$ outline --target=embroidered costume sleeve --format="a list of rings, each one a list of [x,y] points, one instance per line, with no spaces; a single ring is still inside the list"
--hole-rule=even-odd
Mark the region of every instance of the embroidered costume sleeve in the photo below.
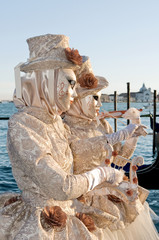
[[[8,144],[8,148],[11,160],[12,161],[13,173],[18,185],[21,190],[31,189],[47,196],[47,198],[53,198],[56,200],[66,200],[76,198],[83,194],[88,189],[88,185],[86,177],[82,175],[72,175],[72,157],[71,153],[68,149],[67,139],[61,134],[61,139],[57,141],[56,140],[51,132],[54,131],[55,135],[58,134],[60,135],[60,130],[64,132],[64,128],[60,128],[59,122],[53,129],[52,124],[43,123],[38,119],[25,113],[20,113],[10,121],[9,126],[8,137],[9,141]],[[65,155],[61,154],[65,151]],[[28,177],[24,177],[27,175]]]

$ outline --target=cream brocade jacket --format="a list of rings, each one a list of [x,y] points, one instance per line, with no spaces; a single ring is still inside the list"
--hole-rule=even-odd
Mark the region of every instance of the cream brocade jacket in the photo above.
[[[99,165],[104,162],[107,156],[107,143],[106,138],[103,134],[109,134],[113,133],[113,130],[109,122],[104,119],[99,120],[99,123],[95,120],[73,117],[75,116],[70,116],[66,114],[64,120],[68,133],[70,145],[73,153],[74,161],[74,173],[78,174],[79,173],[83,173],[87,171],[91,170]],[[118,151],[118,154],[124,156],[122,157],[130,158],[133,152],[129,149],[124,148],[120,142],[116,143],[113,147],[114,150]],[[117,163],[114,158],[114,163],[118,164]],[[88,151],[91,149],[91,152]],[[89,141],[87,140],[91,138]]]
[[[104,134],[110,134],[113,132],[112,128],[109,123],[105,120],[101,120],[97,125],[97,121],[93,121],[88,119],[79,118],[72,116],[66,114],[64,120],[67,130],[69,138],[70,146],[72,150],[74,161],[74,174],[80,174],[93,169],[98,166],[104,162],[107,156],[107,151],[106,147],[107,143]],[[94,211],[97,213],[91,215],[95,220],[96,226],[104,228],[107,226],[112,230],[123,229],[127,226],[132,222],[133,222],[143,208],[143,204],[148,196],[148,191],[139,186],[138,190],[139,198],[136,200],[131,201],[131,196],[128,200],[121,192],[117,190],[117,188],[107,184],[103,187],[91,191],[91,192],[84,194],[82,198],[83,206],[87,205],[92,208],[92,212]],[[117,143],[112,147],[121,154],[128,158],[132,155],[132,151],[128,149],[126,153],[123,150],[121,143]],[[110,201],[109,194],[114,195],[122,200],[121,202]]]
[[[81,174],[73,175],[73,159],[71,150],[68,141],[68,126],[66,130],[60,116],[58,116],[54,119],[45,111],[38,108],[26,108],[15,114],[9,121],[8,136],[8,151],[12,167],[13,174],[19,188],[23,192],[20,194],[7,193],[0,195],[0,240],[20,240],[24,239],[29,240],[72,240],[76,239],[81,240],[112,240],[117,239],[121,232],[112,230],[122,229],[125,236],[124,240],[127,240],[127,224],[133,221],[136,216],[142,207],[139,201],[137,209],[133,203],[128,205],[123,202],[119,203],[115,203],[111,201],[105,196],[93,196],[94,203],[84,204],[76,199],[82,195],[86,195],[88,184],[86,177]],[[77,151],[78,159],[82,161],[85,159],[91,159],[91,156],[95,156],[94,161],[99,157],[106,157],[101,153],[101,149],[105,150],[105,137],[100,135],[100,144],[93,138],[85,140],[82,145],[74,140],[80,139],[76,135],[81,131],[77,131],[75,136],[71,137],[74,147]],[[54,227],[50,229],[43,221],[41,214],[45,206],[60,206],[67,215],[67,220],[65,228]],[[77,211],[91,215],[94,220],[97,229],[91,233],[84,224],[75,215]],[[13,196],[19,196],[16,201],[5,206],[5,202]]]
[[[82,240],[97,239],[101,239],[102,230],[97,228],[92,234],[85,226],[75,215],[75,213],[84,211],[81,203],[76,198],[87,192],[88,186],[87,178],[82,175],[73,175],[73,160],[72,153],[69,146],[65,128],[60,116],[53,118],[44,110],[38,108],[28,107],[13,115],[9,121],[8,136],[8,151],[12,167],[12,172],[20,190],[22,191],[21,196],[22,198],[6,206],[3,205],[7,200],[14,196],[19,196],[19,194],[6,193],[0,196],[0,240],[20,240],[24,239],[35,240],[50,240],[54,239],[58,240],[77,239]],[[41,213],[45,205],[50,206],[60,206],[67,215],[67,222],[66,227],[62,229],[56,228],[47,229],[41,222]]]

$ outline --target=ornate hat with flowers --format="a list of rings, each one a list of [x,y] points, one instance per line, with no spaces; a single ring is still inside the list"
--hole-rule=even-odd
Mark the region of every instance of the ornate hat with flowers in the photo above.
[[[43,35],[34,37],[27,39],[27,41],[29,48],[30,53],[30,57],[27,62],[23,64],[20,66],[20,70],[24,72],[30,72],[34,70],[41,70],[59,68],[59,67],[64,68],[69,68],[76,69],[82,64],[83,60],[82,61],[82,56],[80,56],[78,50],[70,49],[68,43],[69,39],[68,37],[64,35],[60,35],[46,34],[47,35]]]
[[[88,95],[93,95],[105,88],[109,85],[108,81],[103,77],[99,76],[94,76],[90,61],[89,57],[85,56],[82,56],[82,60],[83,60],[82,64],[79,69],[75,70],[76,75],[78,84],[77,83],[76,91],[78,95],[79,98],[82,98]]]

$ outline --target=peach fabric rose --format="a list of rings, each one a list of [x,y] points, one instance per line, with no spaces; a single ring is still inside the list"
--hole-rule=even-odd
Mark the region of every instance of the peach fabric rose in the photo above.
[[[67,217],[66,213],[62,211],[62,209],[58,206],[53,206],[51,207],[47,206],[43,209],[42,214],[44,218],[46,223],[48,224],[52,227],[65,227],[66,225]]]
[[[82,57],[79,53],[77,49],[66,48],[65,51],[66,56],[68,60],[75,64],[80,65],[82,64]]]
[[[108,159],[105,159],[105,164],[108,165],[110,164],[110,159],[106,158]]]
[[[80,85],[81,87],[90,89],[95,88],[97,87],[98,81],[92,73],[85,73],[87,74],[83,74],[79,79],[78,77],[77,81]]]
[[[83,222],[86,227],[87,227],[89,231],[94,231],[96,228],[93,220],[92,217],[83,213],[76,213],[76,217]]]

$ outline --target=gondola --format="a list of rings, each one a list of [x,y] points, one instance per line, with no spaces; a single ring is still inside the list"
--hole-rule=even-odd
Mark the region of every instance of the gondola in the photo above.
[[[159,189],[159,154],[157,154],[156,160],[151,164],[148,166],[138,170],[137,173],[139,184],[140,185],[143,187],[147,188],[148,189]]]
[[[145,164],[141,166],[138,167],[137,173],[139,185],[145,188],[150,189],[159,189],[159,153],[156,158],[152,164]],[[129,163],[125,165],[124,168],[123,168],[126,173],[126,175],[129,175],[129,169],[130,165]]]
[[[157,152],[157,156],[153,163],[151,164],[145,164],[141,166],[138,167],[137,173],[139,185],[140,185],[145,188],[150,189],[159,189],[159,152]],[[159,134],[159,123],[156,122],[155,125],[155,130],[156,134]],[[153,117],[151,113],[150,115],[150,126],[152,130],[153,128]],[[129,168],[129,164],[126,164],[124,168],[128,176]]]
[[[0,120],[9,120],[9,117],[0,117]]]
[[[159,153],[158,155],[152,164],[145,164],[141,166],[138,166],[137,174],[138,178],[138,181],[139,185],[147,189],[159,189]],[[124,169],[126,175],[129,177],[130,165],[128,162],[123,168],[123,171]],[[111,166],[116,168],[118,169],[120,168],[112,163]]]
[[[139,185],[148,189],[159,189],[159,152],[157,149],[157,156],[153,163],[151,164],[146,165],[146,164],[139,167],[138,168],[137,173]],[[154,129],[156,134],[158,135],[159,133],[159,123],[155,122],[155,129]],[[150,115],[150,126],[153,131],[153,117],[151,113]],[[129,171],[129,167],[127,163],[124,170],[127,172]]]
[[[150,126],[153,131],[153,117],[151,113],[150,115]],[[159,123],[155,122],[155,130],[154,128],[155,132],[159,133]]]

